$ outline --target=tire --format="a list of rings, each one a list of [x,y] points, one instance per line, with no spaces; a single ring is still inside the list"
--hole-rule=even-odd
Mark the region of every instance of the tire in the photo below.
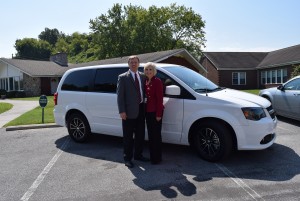
[[[67,121],[67,124],[68,132],[71,138],[76,142],[84,142],[87,140],[91,133],[89,124],[87,120],[84,115],[77,113],[73,113],[75,114],[71,114]]]
[[[233,149],[233,143],[230,132],[222,123],[214,121],[210,122],[203,122],[198,125],[194,131],[193,135],[193,139],[194,147],[200,157],[208,161],[213,162],[219,161],[224,159],[228,157],[231,153]]]

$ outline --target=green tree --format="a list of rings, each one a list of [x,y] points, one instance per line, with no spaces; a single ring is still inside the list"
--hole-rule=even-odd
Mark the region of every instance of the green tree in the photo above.
[[[82,34],[78,32],[75,32],[71,35],[65,35],[60,37],[56,43],[54,48],[52,50],[52,54],[55,54],[59,52],[63,52],[68,54],[68,61],[72,63],[85,62],[97,60],[99,54],[98,45],[92,43],[93,39],[93,38],[92,34]]]
[[[129,44],[125,45],[129,48],[127,54],[134,54],[166,50],[178,48],[173,41],[174,41],[170,27],[169,28],[168,23],[169,17],[167,8],[159,8],[152,6],[147,10],[140,7],[128,7],[128,17],[127,22],[129,35],[130,37]]]
[[[183,6],[178,6],[175,4],[171,4],[171,6],[158,8],[154,6],[149,7],[149,9],[145,9],[139,6],[135,6],[131,5],[122,7],[122,5],[117,3],[109,10],[107,15],[102,14],[94,20],[90,20],[90,26],[93,36],[93,44],[98,44],[97,49],[99,53],[98,59],[103,59],[107,58],[124,56],[132,54],[136,54],[180,48],[185,48],[192,52],[194,56],[199,56],[201,53],[201,47],[204,47],[205,40],[203,28],[205,27],[205,23],[202,19],[200,15],[195,13],[191,8],[187,8]]]
[[[89,48],[89,36],[86,34],[81,34],[77,32],[74,32],[70,37],[69,50],[68,54],[69,53],[70,62],[85,62],[87,59],[86,51],[87,52]]]
[[[89,20],[91,33],[87,34],[81,34],[77,32],[70,35],[66,35],[56,29],[51,29],[47,28],[39,34],[38,39],[27,38],[16,40],[15,47],[17,51],[17,57],[26,59],[49,60],[50,54],[55,54],[59,52],[64,52],[68,54],[68,60],[73,63],[90,61],[137,54],[181,48],[185,48],[197,58],[201,53],[201,48],[205,46],[204,28],[205,24],[200,15],[195,13],[192,9],[174,4],[164,7],[151,6],[147,9],[140,6],[132,6],[134,5],[123,6],[117,3],[106,14],[102,14],[93,20]]]
[[[172,4],[170,8],[169,7],[170,17],[170,28],[172,29],[172,33],[174,37],[176,44],[177,45],[181,46],[182,45],[195,55],[199,56],[201,53],[201,47],[205,47],[205,33],[203,30],[204,26],[205,28],[205,23],[200,15],[195,13],[194,12],[191,8],[187,8],[183,6],[176,6],[176,4]]]
[[[38,37],[41,40],[47,41],[51,46],[52,44],[52,47],[54,47],[56,43],[61,36],[65,36],[64,35],[61,31],[61,33],[55,28],[53,29],[45,28],[45,30],[40,33]]]
[[[69,53],[69,45],[65,38],[62,37],[58,39],[56,43],[54,49],[53,47],[52,53],[55,54],[59,52],[68,53]]]
[[[109,10],[107,15],[103,14],[94,20],[90,20],[90,27],[93,31],[93,43],[98,45],[99,51],[99,59],[104,59],[123,55],[127,51],[123,48],[126,48],[125,44],[129,43],[125,40],[128,40],[127,29],[124,22],[126,17],[122,8],[120,4],[115,4],[111,10]]]
[[[294,76],[300,75],[300,65],[293,65],[293,72],[291,73],[291,77],[296,77]]]
[[[17,58],[23,59],[40,60],[49,60],[51,53],[51,46],[47,41],[35,39],[33,38],[25,38],[23,39],[17,39],[15,43],[15,48],[17,52],[16,57]]]

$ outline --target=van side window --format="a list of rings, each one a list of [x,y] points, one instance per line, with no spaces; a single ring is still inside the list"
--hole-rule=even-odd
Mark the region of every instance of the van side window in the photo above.
[[[97,92],[108,93],[116,93],[118,75],[128,71],[128,68],[108,68],[106,69],[98,69],[96,72],[94,87],[93,91]]]
[[[172,79],[168,76],[164,74],[159,71],[158,70],[156,76],[161,79],[161,80],[163,84],[164,90],[164,94],[165,92],[166,85],[167,86],[172,85],[176,85],[178,86],[178,84],[177,84],[172,80],[174,79]]]
[[[159,71],[158,70],[156,76],[161,79],[162,83],[163,83],[163,87],[164,97],[177,98],[184,99],[188,99],[195,100],[195,98],[192,94],[182,87],[177,82],[167,75]],[[170,96],[165,94],[165,90],[167,86],[171,86],[169,85],[175,85],[180,87],[181,89],[181,94],[178,96]]]
[[[92,70],[82,70],[78,71],[75,71],[69,74],[62,85],[61,90],[70,91],[83,91],[85,92],[89,90],[89,86],[91,78],[92,78],[93,72]]]

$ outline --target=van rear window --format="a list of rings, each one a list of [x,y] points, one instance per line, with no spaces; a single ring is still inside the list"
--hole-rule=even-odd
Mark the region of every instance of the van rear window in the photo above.
[[[93,70],[88,70],[90,69],[86,70],[75,71],[69,74],[64,81],[62,85],[61,90],[70,91],[84,91],[84,92],[89,90],[90,81],[92,80]]]
[[[93,91],[97,92],[106,93],[116,93],[117,84],[118,78],[119,75],[129,70],[127,69],[129,68],[107,68],[103,69],[99,69],[97,70],[95,79]]]

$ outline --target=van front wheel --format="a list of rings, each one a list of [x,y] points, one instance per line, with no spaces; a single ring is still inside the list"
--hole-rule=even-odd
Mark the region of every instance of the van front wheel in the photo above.
[[[197,152],[200,157],[208,161],[214,162],[219,161],[227,157],[231,152],[233,147],[230,132],[224,125],[218,122],[203,122],[198,125],[194,131],[193,136],[193,142]]]
[[[78,113],[73,113],[75,114],[71,114],[67,121],[68,132],[70,136],[74,141],[78,142],[82,142],[86,141],[91,132],[90,129],[90,127],[87,120],[86,119],[83,115]]]

